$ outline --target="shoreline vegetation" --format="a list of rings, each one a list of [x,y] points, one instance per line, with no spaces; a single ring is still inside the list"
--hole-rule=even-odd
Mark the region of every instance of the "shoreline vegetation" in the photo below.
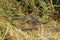
[[[60,0],[0,0],[0,40],[60,40]]]

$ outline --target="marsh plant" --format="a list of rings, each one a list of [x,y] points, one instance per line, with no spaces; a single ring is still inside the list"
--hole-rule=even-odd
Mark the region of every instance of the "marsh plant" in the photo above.
[[[55,30],[59,30],[54,28],[60,27],[59,24],[60,20],[59,22],[60,16],[60,2],[59,4],[60,0],[0,0],[0,40],[54,40],[59,39],[60,40],[58,37],[59,37],[60,37],[60,36],[57,35],[59,34],[60,35],[58,32],[60,32]]]

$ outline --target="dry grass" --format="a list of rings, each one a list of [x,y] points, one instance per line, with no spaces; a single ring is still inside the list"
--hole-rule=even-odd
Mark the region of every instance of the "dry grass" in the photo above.
[[[48,0],[50,1],[46,0],[47,1],[42,0],[22,0],[17,2],[17,0],[0,0],[0,40],[60,40],[60,31],[59,33],[60,29],[56,30],[55,28],[60,28],[59,22],[58,18],[59,19],[58,17],[54,15],[54,13],[58,14],[59,14],[59,13],[60,7],[59,9],[60,5],[55,4],[57,5],[53,4],[52,0]],[[22,29],[25,28],[24,30]],[[57,10],[57,13],[56,12]]]

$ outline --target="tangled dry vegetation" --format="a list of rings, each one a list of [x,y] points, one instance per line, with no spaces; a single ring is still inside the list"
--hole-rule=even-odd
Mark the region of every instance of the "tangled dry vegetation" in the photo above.
[[[59,0],[0,0],[0,40],[60,40],[60,5]]]

